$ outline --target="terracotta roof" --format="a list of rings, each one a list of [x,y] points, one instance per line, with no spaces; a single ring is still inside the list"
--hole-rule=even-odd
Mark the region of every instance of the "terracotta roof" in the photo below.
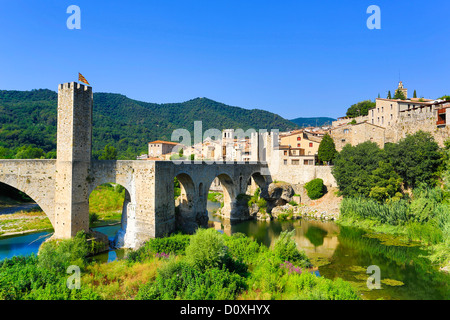
[[[149,142],[149,144],[162,144],[175,145],[179,145],[179,143],[172,142],[159,140],[155,140],[157,141]]]

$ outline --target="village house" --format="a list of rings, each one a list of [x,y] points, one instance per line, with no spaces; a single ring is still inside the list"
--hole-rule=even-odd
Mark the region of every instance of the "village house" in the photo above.
[[[167,141],[157,140],[148,143],[148,158],[146,159],[153,160],[169,160],[171,155],[178,152],[178,150],[174,150],[176,146],[182,146],[178,143]]]

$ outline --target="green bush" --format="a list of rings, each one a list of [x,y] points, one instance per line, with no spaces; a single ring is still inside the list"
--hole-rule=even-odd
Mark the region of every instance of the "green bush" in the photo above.
[[[288,261],[295,264],[299,264],[303,267],[310,267],[311,264],[308,258],[304,252],[299,250],[295,241],[293,237],[295,233],[295,229],[291,231],[285,231],[281,232],[280,236],[274,241],[273,251],[278,258],[283,261]]]
[[[311,181],[305,184],[305,189],[307,190],[307,194],[309,198],[313,200],[321,198],[324,195],[325,191],[325,187],[323,183],[323,180],[318,178],[318,179],[311,180]]]
[[[219,232],[212,228],[206,229],[199,228],[191,238],[189,246],[186,249],[186,257],[188,261],[201,270],[205,270],[209,268],[219,267],[223,264],[225,256],[225,245],[223,237]]]
[[[177,262],[173,260],[162,267],[159,271],[154,283],[150,282],[140,287],[136,300],[172,300],[176,299],[193,300],[231,300],[235,299],[236,295],[245,288],[245,279],[236,274],[230,272],[224,268],[210,268],[202,271],[194,267],[189,263],[182,261]]]
[[[176,234],[169,237],[158,238],[154,238],[145,243],[142,247],[137,250],[129,252],[127,256],[128,261],[133,262],[141,262],[157,253],[162,253],[180,255],[184,255],[186,249],[190,242],[190,235]]]
[[[54,240],[43,243],[40,248],[38,257],[39,263],[38,262],[39,267],[49,270],[53,270],[57,272],[65,272],[68,266],[72,265],[76,265],[82,268],[86,265],[86,258],[89,253],[89,248],[86,235],[83,231],[79,231],[74,238],[62,240]]]
[[[97,300],[101,298],[87,286],[83,286],[79,289],[68,289],[66,283],[68,275],[65,271],[60,273],[60,270],[43,268],[39,266],[39,259],[34,254],[26,257],[14,257],[10,259],[6,259],[0,262],[0,300],[80,300],[84,299]]]
[[[267,203],[265,199],[261,198],[256,202],[256,203],[260,209],[266,209],[267,207]]]

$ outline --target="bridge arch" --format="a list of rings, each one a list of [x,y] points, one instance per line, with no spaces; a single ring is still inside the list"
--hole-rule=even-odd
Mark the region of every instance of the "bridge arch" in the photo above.
[[[121,225],[114,238],[113,243],[115,247],[133,247],[134,243],[134,235],[136,216],[136,207],[132,195],[133,195],[126,187],[121,184],[113,182],[106,183],[102,182],[101,184],[91,185],[92,190],[89,196],[89,214],[96,213],[95,209],[100,209],[104,211],[110,210],[113,212],[119,209]],[[105,190],[106,194],[103,196],[109,197],[111,196],[124,199],[121,203],[115,205],[112,201],[112,207],[100,208],[96,207],[103,204],[96,202],[100,200],[93,197],[93,193],[97,191],[99,192],[102,188],[110,190]],[[113,194],[117,192],[117,195]]]
[[[23,185],[19,185],[11,182],[6,181],[0,178],[0,184],[7,186],[21,192],[30,198],[34,202],[36,203],[50,221],[54,231],[55,226],[54,225],[54,206],[48,204],[42,199],[43,195],[35,191],[32,187],[28,187]],[[26,183],[30,185],[30,182]]]
[[[55,177],[54,160],[0,160],[0,182],[22,192],[32,199],[41,208],[52,224],[53,229],[55,229]]]

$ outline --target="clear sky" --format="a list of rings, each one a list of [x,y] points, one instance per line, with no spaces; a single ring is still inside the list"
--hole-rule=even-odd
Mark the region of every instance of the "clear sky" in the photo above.
[[[322,116],[341,117],[350,105],[362,100],[386,96],[388,90],[395,90],[400,76],[411,95],[415,88],[419,97],[434,98],[450,93],[450,24],[449,20],[450,0],[421,1],[407,0],[273,1],[229,0],[92,1],[76,0],[10,1],[0,0],[0,90],[29,90],[37,88],[48,88],[56,91],[59,83],[77,81],[78,72],[82,73],[91,84],[95,92],[109,92],[120,93],[134,99],[155,103],[180,102],[199,97],[205,97],[235,106],[268,110],[289,119],[300,117]],[[81,8],[81,30],[70,30],[65,23],[70,15],[65,11],[73,3]],[[370,15],[365,12],[370,5],[378,5],[381,10],[381,30],[368,30],[366,23]]]

